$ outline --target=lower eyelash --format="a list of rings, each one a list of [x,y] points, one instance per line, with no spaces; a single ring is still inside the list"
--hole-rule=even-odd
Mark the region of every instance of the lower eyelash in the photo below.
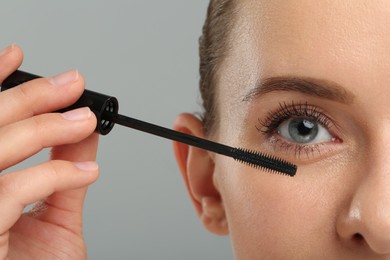
[[[284,153],[289,153],[293,152],[295,158],[299,160],[302,156],[304,154],[306,158],[306,159],[310,159],[310,157],[314,157],[315,153],[316,153],[321,156],[321,150],[320,148],[325,145],[323,144],[317,143],[319,144],[302,145],[291,143],[288,142],[276,137],[272,136],[270,139],[270,141],[273,145],[275,151],[279,151],[280,150],[286,152]]]

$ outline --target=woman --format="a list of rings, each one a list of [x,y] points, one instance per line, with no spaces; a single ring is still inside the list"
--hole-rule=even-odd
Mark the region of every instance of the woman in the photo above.
[[[174,127],[178,130],[231,145],[266,152],[297,164],[298,172],[294,178],[269,173],[246,166],[225,157],[179,143],[175,144],[176,157],[195,208],[205,227],[215,234],[230,234],[235,256],[240,259],[390,259],[390,172],[387,143],[390,132],[390,110],[388,99],[390,92],[390,1],[296,1],[216,0],[211,2],[200,45],[200,89],[204,101],[205,113],[202,121],[189,114],[180,115]]]
[[[230,234],[236,259],[390,259],[390,216],[388,184],[390,180],[387,163],[387,131],[390,113],[387,103],[390,75],[389,2],[353,0],[339,1],[298,1],[212,0],[201,40],[200,88],[204,103],[205,113],[201,121],[191,114],[182,114],[177,118],[175,129],[231,145],[265,152],[298,164],[298,173],[294,178],[265,172],[237,163],[233,160],[175,142],[175,153],[191,198],[198,214],[207,229],[216,234]],[[97,178],[97,167],[93,162],[96,149],[96,136],[87,137],[93,132],[95,119],[86,108],[64,115],[43,113],[64,107],[75,101],[82,90],[83,82],[76,72],[72,71],[59,77],[37,80],[1,94],[3,110],[10,111],[2,115],[2,147],[10,146],[2,153],[1,168],[7,168],[44,146],[55,146],[50,162],[25,171],[10,173],[0,178],[0,206],[1,256],[18,259],[54,257],[76,259],[86,257],[81,233],[81,210],[85,187]],[[17,68],[21,61],[21,51],[14,45],[0,56],[0,81]],[[33,213],[20,217],[22,206],[49,196]],[[23,140],[23,149],[15,144],[16,137]],[[71,128],[72,136],[61,134]],[[36,108],[33,115],[30,107]],[[73,161],[88,161],[80,164]]]

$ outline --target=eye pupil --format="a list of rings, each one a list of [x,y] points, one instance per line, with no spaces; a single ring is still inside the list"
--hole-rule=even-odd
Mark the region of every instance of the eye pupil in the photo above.
[[[298,129],[299,134],[303,135],[307,135],[310,134],[310,133],[314,127],[314,123],[309,121],[305,119],[298,123],[297,127]]]
[[[315,139],[318,133],[318,125],[317,123],[304,118],[296,118],[291,120],[289,126],[288,125],[289,133],[290,137],[295,141],[301,143],[306,143],[310,142]]]

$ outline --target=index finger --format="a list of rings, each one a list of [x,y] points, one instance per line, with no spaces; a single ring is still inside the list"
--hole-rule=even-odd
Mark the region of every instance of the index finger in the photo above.
[[[50,78],[41,78],[30,81],[5,91],[0,94],[0,111],[3,111],[0,115],[0,126],[22,120],[32,116],[54,111],[72,104],[80,97],[84,89],[84,81],[82,76],[75,69]]]

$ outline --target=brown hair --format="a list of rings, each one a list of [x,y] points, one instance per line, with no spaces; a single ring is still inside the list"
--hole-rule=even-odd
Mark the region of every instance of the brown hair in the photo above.
[[[202,103],[204,111],[202,117],[206,134],[208,133],[218,125],[217,108],[216,103],[216,96],[218,77],[218,71],[223,60],[229,48],[229,36],[233,25],[235,4],[236,0],[210,0],[208,8],[206,20],[203,27],[202,35],[199,40],[199,47],[200,65],[199,69],[200,75],[200,79],[199,86],[202,99]]]

